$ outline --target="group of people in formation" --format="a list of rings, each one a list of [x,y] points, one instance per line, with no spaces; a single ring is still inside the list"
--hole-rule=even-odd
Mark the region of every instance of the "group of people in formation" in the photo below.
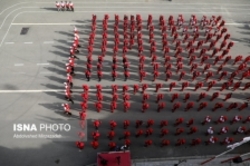
[[[69,1],[64,1],[66,2],[62,1],[60,2],[56,1],[56,6],[58,11],[74,11],[74,6],[73,2]]]

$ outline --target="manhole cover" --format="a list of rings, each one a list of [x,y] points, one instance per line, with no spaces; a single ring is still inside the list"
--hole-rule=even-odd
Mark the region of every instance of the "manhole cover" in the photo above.
[[[20,35],[26,35],[28,32],[29,28],[25,27],[26,28],[22,28]]]

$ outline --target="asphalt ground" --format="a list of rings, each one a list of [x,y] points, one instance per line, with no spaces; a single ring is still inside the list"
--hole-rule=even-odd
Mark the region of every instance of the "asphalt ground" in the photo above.
[[[136,119],[146,120],[153,117],[157,125],[161,119],[168,119],[170,134],[166,138],[170,140],[171,144],[168,148],[160,148],[159,127],[154,125],[154,134],[148,138],[154,140],[154,146],[143,148],[145,137],[136,139],[131,135],[131,158],[161,158],[185,156],[195,156],[214,155],[223,152],[227,148],[218,144],[208,146],[202,145],[193,148],[188,145],[178,147],[174,146],[176,139],[186,137],[188,144],[192,138],[199,137],[203,140],[209,139],[204,133],[209,125],[201,126],[200,123],[206,115],[210,115],[215,121],[220,115],[226,115],[231,119],[237,114],[245,117],[249,115],[247,109],[241,112],[234,110],[228,112],[224,110],[211,112],[214,102],[205,110],[198,112],[194,109],[186,113],[180,109],[174,113],[169,112],[173,105],[169,102],[171,93],[180,93],[179,86],[169,94],[168,90],[160,90],[165,96],[167,107],[160,113],[156,113],[155,94],[153,90],[149,90],[150,98],[150,110],[143,114],[140,112],[142,95],[138,93],[131,97],[132,106],[128,113],[122,112],[122,100],[119,100],[118,109],[114,114],[110,113],[109,106],[111,96],[109,91],[105,92],[104,110],[97,114],[93,104],[96,100],[94,91],[90,93],[90,98],[88,114],[88,134],[85,149],[80,153],[73,142],[78,140],[77,133],[80,129],[78,117],[81,90],[81,86],[84,82],[94,88],[98,82],[96,76],[87,83],[84,77],[86,51],[85,47],[90,28],[90,20],[93,13],[97,15],[99,27],[104,14],[110,14],[110,25],[115,13],[121,16],[140,13],[145,21],[148,14],[152,14],[155,22],[161,13],[167,17],[171,14],[175,17],[179,14],[183,14],[184,18],[189,19],[191,14],[195,14],[199,19],[204,15],[221,15],[226,22],[226,26],[231,35],[231,39],[236,43],[229,53],[234,57],[240,54],[244,56],[249,55],[249,1],[242,1],[201,1],[183,1],[178,1],[100,1],[90,2],[86,1],[74,2],[76,8],[74,12],[57,12],[53,2],[47,1],[40,2],[36,1],[29,2],[16,1],[0,2],[0,54],[1,58],[0,101],[1,118],[0,125],[1,130],[0,143],[1,165],[18,165],[22,166],[33,165],[84,165],[94,163],[96,158],[96,153],[100,151],[107,151],[109,141],[105,136],[109,129],[108,124],[109,120],[116,120],[119,124],[116,130],[117,135],[115,141],[119,145],[123,145],[123,140],[117,140],[123,133],[122,123],[123,119],[129,119],[133,125]],[[72,108],[73,117],[64,117],[61,105],[64,101],[63,84],[65,80],[65,65],[67,61],[69,48],[73,39],[73,29],[75,25],[79,29],[80,39],[82,46],[76,68],[76,76],[74,80],[74,97],[76,104]],[[58,139],[30,139],[13,138],[13,134],[33,134],[37,132],[14,132],[13,126],[18,123],[37,124],[69,123],[72,128],[70,132],[44,132],[52,134],[61,134],[65,137]],[[175,127],[173,125],[175,119],[181,116],[186,120],[190,118],[195,118],[195,125],[199,128],[199,132],[190,136],[185,134],[178,136],[174,136]],[[119,85],[131,85],[138,83],[137,68],[137,56],[135,47],[128,56],[131,65],[130,69],[132,76],[127,82],[123,82],[122,67],[118,69],[120,73],[115,83]],[[91,124],[93,119],[100,119],[102,123],[99,131],[101,132],[100,147],[95,151],[90,145],[91,138],[90,134],[94,129]],[[114,83],[109,75],[110,71],[107,66],[111,64],[111,56],[106,55],[104,63],[105,67],[104,79],[100,83],[105,89],[110,89],[110,85]],[[231,102],[235,101],[241,103],[249,96],[249,91],[236,90],[232,99],[225,102],[226,107]],[[227,136],[232,136],[232,133],[240,124],[229,125],[225,124],[230,127],[230,131],[227,135],[219,136],[220,140]],[[248,146],[237,148],[231,153],[240,154],[248,151]],[[194,92],[190,90],[183,91],[192,93],[191,100],[196,100],[201,90]],[[20,35],[22,27],[29,27],[28,35]],[[217,86],[209,91],[207,99],[219,88]],[[147,71],[151,71],[150,60],[148,57],[146,63]],[[237,67],[228,65],[224,68],[230,72]],[[217,132],[224,125],[212,124]],[[152,75],[143,82],[152,85]],[[238,135],[233,137],[237,141],[248,135]],[[100,36],[97,36],[95,47],[101,44]],[[232,91],[224,90],[219,97],[223,98],[225,94]],[[134,125],[129,127],[132,134],[136,130]],[[156,82],[164,82],[164,74]],[[97,49],[94,59],[101,52]],[[184,79],[190,81],[190,73]],[[176,80],[178,76],[174,76],[171,81]],[[96,33],[100,34],[102,30],[98,29]],[[244,79],[243,85],[249,80]],[[188,128],[183,125],[187,133]],[[113,42],[108,44],[111,48]],[[155,34],[160,34],[157,29]],[[146,38],[147,31],[144,31]],[[205,79],[200,76],[200,80]],[[182,104],[182,109],[186,105]],[[163,66],[160,70],[163,72]],[[159,35],[154,36],[159,38]]]

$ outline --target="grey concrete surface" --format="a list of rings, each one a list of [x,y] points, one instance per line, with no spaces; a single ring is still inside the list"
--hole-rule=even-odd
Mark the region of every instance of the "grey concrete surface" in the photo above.
[[[96,100],[94,91],[90,93],[90,98],[88,114],[88,133],[85,148],[81,153],[75,146],[74,141],[78,140],[77,133],[80,129],[78,117],[81,90],[81,86],[84,82],[94,88],[98,83],[95,72],[90,82],[86,82],[84,75],[87,38],[89,33],[91,14],[97,14],[98,26],[95,47],[100,48],[100,24],[104,14],[108,13],[111,17],[110,26],[115,12],[121,16],[140,13],[145,21],[150,12],[156,21],[161,13],[168,17],[171,13],[175,17],[182,13],[187,20],[191,14],[196,14],[199,19],[204,15],[222,15],[228,24],[226,26],[231,35],[231,40],[236,41],[235,45],[229,53],[234,57],[239,54],[246,56],[250,54],[249,47],[249,9],[250,4],[248,0],[235,1],[231,0],[212,1],[198,0],[173,0],[173,2],[157,0],[116,1],[112,0],[100,1],[74,1],[76,9],[74,13],[70,12],[56,12],[54,1],[21,1],[17,0],[7,1],[0,1],[0,86],[0,155],[0,165],[41,166],[47,165],[74,166],[91,164],[95,162],[97,152],[109,150],[107,145],[109,141],[105,136],[109,129],[108,122],[113,119],[119,123],[116,131],[117,135],[115,141],[119,145],[123,145],[123,140],[117,140],[123,134],[122,123],[123,119],[130,119],[132,125],[138,119],[146,120],[153,117],[157,125],[161,119],[168,119],[170,124],[167,128],[171,131],[167,137],[171,142],[171,146],[164,148],[160,148],[159,128],[154,124],[154,134],[148,138],[154,140],[154,145],[147,148],[143,147],[145,137],[136,139],[131,135],[131,153],[133,159],[145,159],[150,164],[149,158],[163,158],[189,156],[200,156],[215,155],[225,151],[226,147],[218,144],[206,146],[203,144],[194,148],[187,145],[179,147],[174,146],[176,139],[184,137],[189,144],[192,138],[201,137],[203,141],[209,138],[203,134],[209,125],[201,126],[200,122],[208,114],[215,120],[221,115],[227,115],[230,120],[237,114],[245,117],[250,115],[247,109],[241,112],[234,110],[227,112],[223,110],[211,112],[212,105],[198,113],[195,109],[185,113],[181,109],[173,113],[169,112],[173,105],[169,102],[171,93],[180,93],[179,88],[170,93],[166,90],[161,90],[168,107],[160,113],[156,113],[156,105],[154,101],[155,92],[150,91],[150,108],[144,115],[140,111],[141,93],[131,96],[132,107],[127,114],[122,111],[122,100],[119,98],[118,111],[112,114],[109,110],[110,98],[110,91],[105,92],[104,107],[101,113],[97,113],[93,105]],[[76,103],[72,107],[73,117],[67,117],[62,114],[61,103],[64,103],[63,83],[65,79],[65,65],[67,61],[69,48],[71,44],[74,25],[79,29],[82,48],[76,68],[76,76],[74,80],[73,97]],[[71,132],[48,132],[63,135],[64,139],[20,139],[14,138],[13,123],[32,123],[37,124],[50,123],[69,123],[72,127]],[[130,70],[132,75],[128,81],[124,83],[122,74],[123,68],[119,66],[119,76],[115,82],[111,81],[109,65],[111,64],[111,56],[106,54],[104,79],[100,83],[103,87],[108,88],[114,83],[121,85],[125,84],[130,85],[138,83],[137,66],[137,52],[134,47],[129,53],[128,57],[131,64]],[[195,125],[199,127],[199,132],[193,135],[186,135],[174,136],[175,127],[173,127],[174,120],[182,115],[186,119],[195,118]],[[102,123],[100,129],[101,134],[100,147],[94,151],[90,145],[91,138],[90,134],[94,129],[91,124],[93,119],[100,119]],[[234,101],[241,103],[249,96],[249,91],[238,90],[234,92],[233,98],[224,103],[227,106]],[[231,131],[226,135],[219,136],[220,140],[228,136],[233,136],[232,133],[241,123],[231,125],[227,123]],[[249,144],[234,150],[232,154],[241,154],[249,151]],[[164,163],[151,161],[151,165],[174,165],[180,158]],[[192,100],[196,100],[202,89],[195,92],[188,90],[183,91],[192,93]],[[223,81],[220,81],[208,94],[206,100],[216,91]],[[20,35],[21,27],[30,27],[28,35]],[[150,60],[146,51],[146,65],[147,71],[151,71]],[[148,76],[144,82],[153,87],[152,76]],[[227,65],[224,69],[230,72],[238,67]],[[187,164],[196,165],[201,160],[188,160]],[[161,67],[162,74],[156,82],[164,82],[163,67]],[[217,101],[221,101],[225,94],[232,91],[224,90]],[[235,135],[235,142],[248,135]],[[212,124],[217,132],[224,124],[217,125]],[[136,129],[131,125],[129,129],[133,135]],[[95,51],[94,60],[100,53],[99,49]],[[187,74],[184,80],[190,80],[191,74]],[[157,27],[155,38],[160,38]],[[175,81],[179,77],[175,76],[169,81]],[[136,165],[145,165],[145,160]],[[19,132],[23,134],[32,134],[32,132]],[[145,47],[149,46],[145,37]],[[109,46],[113,47],[113,42],[109,42]],[[186,65],[184,70],[189,70]],[[201,65],[198,70],[203,70]],[[121,56],[118,63],[121,64]],[[243,84],[249,81],[245,79]],[[183,125],[187,132],[188,128]],[[113,41],[111,35],[109,40]],[[179,82],[177,88],[181,87]],[[205,79],[200,76],[200,80]],[[10,90],[8,94],[5,90]],[[181,104],[183,109],[185,104]],[[121,49],[118,54],[121,55]],[[159,58],[159,62],[163,59]],[[193,86],[194,82],[189,86]]]

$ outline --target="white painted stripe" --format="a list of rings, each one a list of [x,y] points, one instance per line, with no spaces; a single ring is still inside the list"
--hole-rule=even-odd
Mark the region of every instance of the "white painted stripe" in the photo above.
[[[5,42],[5,44],[8,44],[6,45],[10,44],[14,44],[14,42]]]
[[[53,41],[45,41],[42,43],[47,44],[53,44],[55,42]]]
[[[67,43],[73,43],[73,41],[67,41]]]
[[[14,64],[14,66],[24,66],[24,64]]]
[[[51,92],[63,92],[66,90],[62,89],[50,89],[46,90],[0,90],[0,93],[34,93]],[[72,89],[72,91],[77,92],[81,92],[84,90],[82,89]],[[169,88],[160,88],[160,90],[167,90],[165,91],[169,92]],[[194,87],[188,87],[186,88],[185,89],[185,90],[189,89],[190,90],[194,90]],[[112,89],[102,89],[102,91],[112,91]],[[148,90],[152,90],[155,91],[155,88],[147,88],[146,91]],[[89,91],[96,92],[96,89],[89,89]],[[181,90],[181,88],[173,88],[173,90]],[[199,88],[202,89],[207,89],[207,87],[202,87],[204,88]],[[124,89],[118,89],[118,91],[122,91]],[[214,87],[219,89],[221,88],[219,87]],[[240,89],[244,88],[245,87],[240,87]],[[133,90],[132,88],[129,90]]]
[[[37,63],[38,66],[51,65],[48,63]]]
[[[244,23],[237,23],[234,22],[230,23],[225,23],[225,25],[237,25],[235,26],[247,25]],[[249,23],[248,25],[250,25]]]
[[[231,42],[237,43],[240,41],[233,41]]]
[[[33,44],[33,42],[24,42],[24,44]]]

